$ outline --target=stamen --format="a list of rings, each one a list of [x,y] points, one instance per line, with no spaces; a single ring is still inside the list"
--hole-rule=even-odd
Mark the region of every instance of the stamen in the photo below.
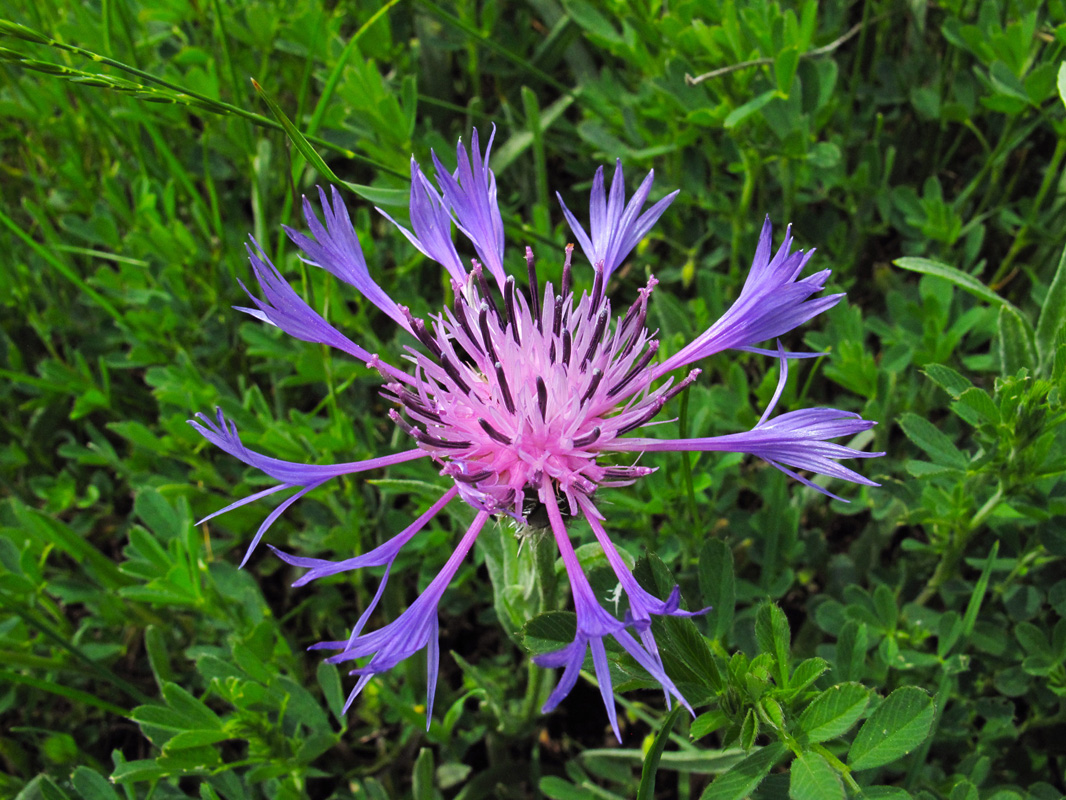
[[[484,276],[482,265],[474,259],[472,261],[473,267],[472,271],[480,290],[482,301],[487,304],[496,318],[500,320],[501,316],[493,298],[487,282]]]
[[[554,340],[550,342],[549,355],[549,363],[553,365],[556,361],[556,345]]]
[[[509,388],[501,362],[496,362],[494,366],[495,372],[504,402],[508,412],[514,414],[516,410]]]
[[[571,355],[572,339],[569,329],[564,328],[562,332],[562,356],[561,363],[569,369]]]
[[[428,349],[435,358],[440,358],[441,351],[439,346],[429,333],[423,320],[412,315],[408,307],[404,306],[400,306],[400,310],[417,339]]]
[[[456,293],[454,306],[455,312],[455,316],[463,331],[467,336],[478,355],[485,355],[477,341],[469,322],[466,311],[467,307],[466,301],[460,293]]]
[[[391,420],[407,434],[417,439],[421,432],[406,421],[402,417],[395,409],[390,409],[388,413]]]
[[[424,443],[432,446],[447,449],[464,449],[471,445],[471,441],[452,441],[439,438],[422,431],[418,431],[415,438]]]
[[[574,245],[570,243],[566,245],[564,262],[560,290],[563,297],[569,296],[571,288],[571,262]]]
[[[408,414],[420,417],[427,422],[443,425],[443,419],[436,413],[426,408],[420,404],[416,405],[409,402],[404,404]]]
[[[457,472],[448,474],[455,480],[463,483],[472,485],[491,476],[493,474],[491,470],[484,470],[479,472],[468,475],[462,474]]]
[[[630,369],[623,378],[608,391],[608,397],[612,398],[624,389],[647,365],[656,352],[660,343],[656,340],[652,340],[648,345],[647,349],[637,362]]]
[[[542,421],[546,421],[547,397],[547,391],[545,383],[542,377],[538,376],[536,379],[537,392],[538,398],[538,405]]]
[[[642,415],[632,422],[618,429],[618,435],[629,432],[647,423],[659,413],[665,404],[667,400],[665,395],[656,399],[645,411]]]
[[[468,384],[462,378],[457,368],[446,354],[442,353],[440,360],[441,366],[456,385],[464,394],[469,394],[470,388]]]
[[[608,315],[608,310],[603,308],[597,317],[596,325],[588,346],[581,362],[581,368],[584,369],[600,343],[606,326]]]
[[[520,335],[518,329],[518,321],[515,306],[514,293],[515,295],[515,280],[513,276],[508,276],[505,285],[504,297],[505,303],[505,307],[513,338],[516,344],[520,346],[521,342]]]
[[[603,372],[598,368],[594,368],[592,371],[592,375],[589,386],[580,399],[580,403],[583,404],[589,400],[594,394],[598,388],[603,376]]]
[[[596,441],[601,436],[601,428],[597,425],[591,432],[582,437],[573,440],[573,445],[579,448],[584,447]]]
[[[553,325],[552,331],[554,336],[559,336],[560,332],[562,313],[562,309],[563,295],[556,295],[554,304]]]
[[[492,339],[491,332],[488,321],[489,306],[487,302],[483,301],[480,308],[479,317],[479,325],[482,337],[490,362],[496,362],[498,358],[492,343]]]
[[[591,319],[593,313],[600,303],[601,299],[601,293],[603,289],[603,262],[601,261],[596,265],[594,283],[587,315],[587,319]]]
[[[478,422],[481,427],[492,439],[501,444],[506,445],[510,445],[512,440],[497,430],[484,418],[478,418]]]
[[[532,248],[527,246],[525,256],[527,262],[529,303],[531,313],[534,319],[538,320],[538,328],[540,319],[539,288],[539,282],[537,276]]]

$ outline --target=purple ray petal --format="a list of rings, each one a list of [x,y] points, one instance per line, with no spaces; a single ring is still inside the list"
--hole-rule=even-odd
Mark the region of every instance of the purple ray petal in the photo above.
[[[457,252],[451,237],[452,220],[444,200],[424,175],[413,157],[411,163],[411,184],[409,212],[414,234],[398,223],[382,209],[376,208],[389,221],[422,253],[445,267],[453,279],[461,285],[466,281],[467,272]]]
[[[233,421],[226,418],[219,407],[215,421],[200,413],[196,414],[197,419],[187,422],[211,443],[250,466],[260,470],[272,478],[284,484],[295,486],[303,486],[313,482],[320,482],[340,475],[355,473],[390,466],[423,457],[427,454],[418,448],[391,455],[361,461],[330,465],[308,465],[265,456],[244,446]]]
[[[310,649],[338,649],[342,651],[326,659],[330,663],[341,663],[369,656],[370,660],[365,665],[352,668],[350,674],[362,676],[347,703],[352,702],[371,676],[387,670],[425,647],[431,648],[426,654],[433,660],[439,656],[437,637],[437,607],[442,596],[490,515],[480,511],[442,569],[415,601],[396,619],[379,629],[367,634],[354,633],[347,642],[325,642],[314,645]],[[427,696],[428,703],[427,722],[432,709],[434,693],[431,688]],[[430,685],[435,683],[437,668],[431,664]]]
[[[401,532],[377,547],[359,556],[339,561],[290,555],[272,546],[271,548],[277,556],[290,565],[310,570],[293,583],[292,587],[299,587],[317,579],[360,568],[385,565],[393,562],[403,546],[446,506],[458,493],[458,488],[453,486],[415,521]]]
[[[808,299],[823,289],[831,271],[823,270],[800,280],[796,280],[814,251],[791,253],[791,226],[787,227],[784,241],[774,256],[770,259],[772,228],[768,216],[763,227],[751,269],[738,298],[719,320],[689,344],[655,368],[652,375],[657,378],[672,370],[726,349],[748,349],[760,342],[781,336],[836,304],[844,294]]]
[[[502,290],[506,277],[503,266],[504,240],[503,221],[498,207],[495,176],[488,164],[495,132],[494,125],[484,157],[481,156],[477,130],[473,129],[470,153],[465,152],[461,139],[457,146],[458,167],[454,176],[447,171],[434,153],[433,158],[437,180],[445,201],[458,228],[473,244],[483,265],[493,276]]]
[[[307,196],[303,197],[303,210],[305,218],[314,238],[286,226],[285,230],[289,237],[303,252],[308,263],[325,269],[341,280],[355,287],[372,303],[393,319],[401,327],[408,330],[408,325],[396,302],[389,297],[371,277],[357,236],[342,198],[336,187],[332,187],[332,206],[323,188],[319,187],[319,199],[326,225],[320,223]]]
[[[651,190],[655,171],[650,171],[629,202],[625,204],[624,181],[621,161],[617,160],[608,200],[604,191],[603,167],[597,169],[590,196],[590,236],[556,193],[565,217],[585,255],[593,265],[603,264],[604,282],[644,237],[677,195],[677,191],[666,196],[641,215],[640,212]]]

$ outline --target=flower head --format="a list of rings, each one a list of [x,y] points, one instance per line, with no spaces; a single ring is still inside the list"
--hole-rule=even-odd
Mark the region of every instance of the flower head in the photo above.
[[[698,368],[678,377],[666,372],[726,348],[754,349],[755,344],[781,335],[837,301],[840,295],[808,299],[823,288],[828,271],[799,278],[810,254],[791,253],[791,233],[772,259],[769,220],[764,227],[752,271],[732,309],[690,345],[654,367],[660,344],[644,323],[657,281],[651,277],[625,312],[616,314],[606,293],[610,276],[659,217],[677,192],[640,213],[653,187],[650,173],[627,205],[620,163],[606,197],[601,168],[593,181],[589,235],[565,206],[563,211],[592,266],[591,288],[578,293],[572,284],[572,244],[566,247],[560,284],[540,283],[532,249],[525,248],[526,287],[505,272],[503,228],[487,146],[483,157],[475,130],[469,155],[460,142],[457,172],[449,173],[434,155],[437,189],[412,161],[411,230],[396,225],[415,247],[449,271],[455,302],[427,320],[417,318],[374,283],[339,193],[320,194],[324,225],[305,199],[304,212],[312,236],[288,231],[306,259],[353,286],[412,337],[404,356],[409,369],[390,365],[342,335],[298,297],[257,247],[248,252],[263,295],[246,311],[302,340],[330,344],[378,370],[384,378],[383,395],[396,404],[389,416],[411,438],[412,449],[378,459],[328,466],[309,466],[270,458],[245,448],[232,424],[219,411],[216,422],[203,417],[192,423],[206,439],[278,481],[278,485],[225,507],[211,517],[288,487],[298,489],[269,515],[254,537],[244,560],[285,507],[333,477],[428,457],[451,487],[408,528],[373,551],[336,562],[275,552],[290,565],[309,570],[295,584],[366,566],[386,566],[384,581],[347,638],[314,646],[337,651],[329,661],[354,664],[350,673],[358,677],[349,704],[373,675],[426,648],[429,662],[428,720],[438,666],[436,605],[490,515],[507,515],[523,522],[534,506],[544,507],[570,581],[578,624],[571,645],[536,658],[541,665],[565,669],[544,710],[555,707],[573,686],[589,649],[612,726],[618,734],[604,640],[611,637],[672,695],[685,702],[663,668],[650,626],[652,616],[700,613],[681,610],[678,589],[663,601],[641,588],[612,543],[594,499],[600,489],[631,484],[654,469],[619,460],[618,454],[663,450],[718,450],[751,453],[822,492],[795,468],[870,486],[874,483],[836,462],[842,458],[874,456],[826,440],[861,432],[873,424],[832,408],[792,411],[768,420],[787,378],[788,355],[778,346],[782,378],[764,418],[750,431],[718,437],[677,440],[631,437],[699,376]],[[475,519],[437,577],[396,620],[375,631],[363,633],[399,550],[457,496],[477,511]],[[602,608],[578,565],[561,504],[571,519],[587,519],[630,604],[620,620]],[[468,239],[478,257],[465,267],[451,238],[451,223]]]

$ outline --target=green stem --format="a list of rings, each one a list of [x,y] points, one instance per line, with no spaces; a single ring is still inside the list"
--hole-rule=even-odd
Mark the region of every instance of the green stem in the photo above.
[[[915,601],[919,605],[925,605],[955,573],[968,544],[987,518],[999,504],[1005,493],[1005,488],[1001,481],[993,494],[977,512],[966,527],[955,534],[937,566],[932,577]]]
[[[283,126],[275,120],[189,89],[122,62],[74,45],[64,43],[32,29],[0,18],[0,35],[11,35],[85,57],[97,63],[107,65],[178,93],[181,97],[197,101],[198,107],[218,113],[228,113],[248,120],[261,127],[283,131]],[[351,150],[316,136],[307,136],[308,140],[317,145],[397,177],[406,178],[403,174]]]

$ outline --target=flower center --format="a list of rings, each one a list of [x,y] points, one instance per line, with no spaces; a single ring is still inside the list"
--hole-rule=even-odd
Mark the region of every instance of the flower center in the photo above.
[[[389,415],[443,466],[442,473],[454,479],[465,499],[476,507],[523,519],[527,489],[539,496],[547,474],[557,495],[562,494],[576,510],[575,491],[590,497],[605,480],[626,483],[649,471],[643,468],[607,466],[596,463],[605,443],[651,420],[666,401],[691,382],[688,378],[669,392],[669,382],[650,393],[647,366],[659,346],[644,328],[647,302],[655,283],[653,278],[626,315],[611,326],[610,304],[604,295],[602,267],[597,268],[593,290],[577,299],[569,286],[572,245],[567,246],[560,292],[549,283],[540,298],[532,253],[527,247],[531,291],[528,300],[509,276],[502,290],[502,307],[494,301],[478,263],[464,286],[455,285],[455,306],[432,319],[430,327],[404,310],[412,330],[429,353],[407,348],[416,367],[413,385],[387,384],[387,391],[406,413],[406,421],[395,409]]]

